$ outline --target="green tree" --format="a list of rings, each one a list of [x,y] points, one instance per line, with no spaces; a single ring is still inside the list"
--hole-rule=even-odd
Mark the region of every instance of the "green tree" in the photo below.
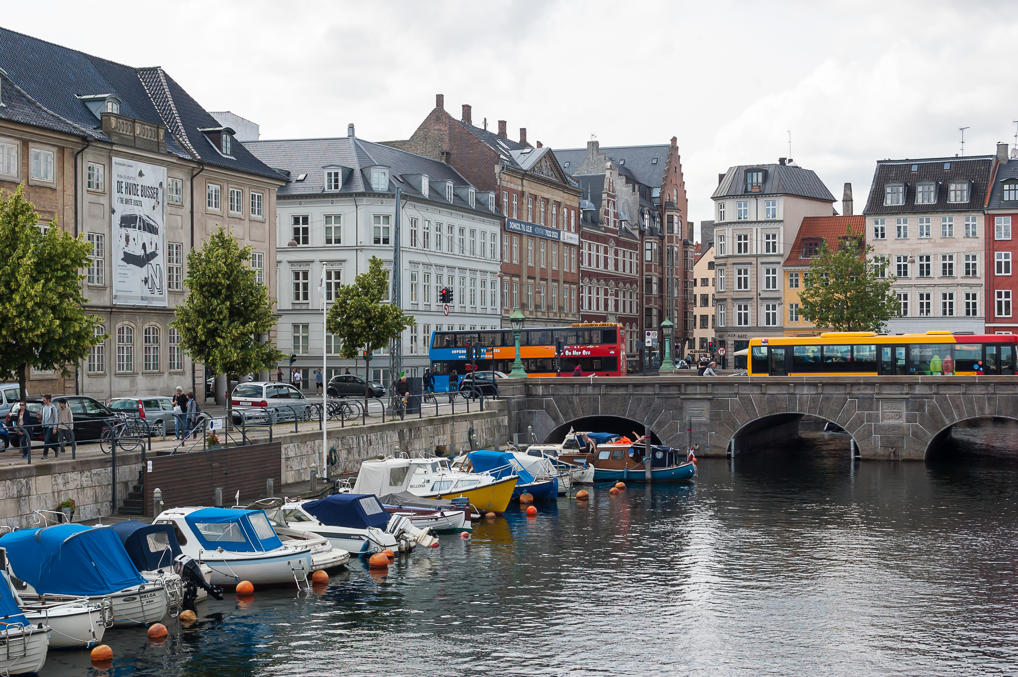
[[[251,247],[241,247],[234,237],[220,226],[201,249],[188,254],[188,278],[184,281],[189,292],[183,304],[177,307],[172,325],[179,331],[182,351],[218,375],[238,375],[269,368],[280,359],[281,353],[266,339],[276,320],[267,286],[256,281],[256,272],[249,264]],[[227,424],[232,422],[231,398],[227,397]]]
[[[820,328],[827,328],[837,331],[883,331],[887,320],[899,316],[899,303],[891,288],[894,278],[879,276],[886,273],[886,261],[872,257],[872,247],[863,244],[861,237],[848,229],[837,248],[832,250],[825,244],[812,262],[804,282],[804,288],[800,294],[802,316]]]
[[[335,335],[341,342],[340,356],[346,359],[356,359],[363,350],[365,362],[365,381],[369,381],[369,365],[371,352],[384,347],[399,336],[404,329],[415,326],[415,320],[395,305],[383,302],[388,296],[388,275],[383,268],[381,258],[371,257],[368,271],[356,276],[353,284],[342,286],[337,290],[333,304],[328,312],[326,325],[329,332]]]
[[[39,217],[33,205],[23,197],[23,188],[19,187],[13,194],[0,192],[0,277],[4,290],[0,297],[0,315],[5,319],[0,324],[0,378],[16,377],[24,395],[28,365],[44,370],[59,369],[65,377],[71,375],[68,366],[86,358],[91,347],[106,339],[105,335],[95,333],[101,319],[84,311],[85,298],[82,293],[82,282],[91,247],[82,237],[74,237],[60,229],[54,219],[44,232],[38,227]]]

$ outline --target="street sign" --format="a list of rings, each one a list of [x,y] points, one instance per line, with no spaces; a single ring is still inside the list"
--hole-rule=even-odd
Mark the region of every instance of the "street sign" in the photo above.
[[[725,347],[721,347],[719,348],[718,349],[718,354],[721,356],[725,356],[727,352]]]
[[[656,346],[658,343],[658,339],[657,332],[653,330],[645,331],[645,346],[650,347]]]
[[[448,316],[449,314],[449,308],[448,304],[444,304],[443,307],[443,312],[444,316]]]

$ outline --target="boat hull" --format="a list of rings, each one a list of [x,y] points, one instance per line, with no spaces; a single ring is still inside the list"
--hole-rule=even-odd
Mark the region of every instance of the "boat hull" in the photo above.
[[[100,604],[107,599],[112,603],[113,626],[144,625],[160,620],[166,616],[168,608],[167,596],[164,586],[157,582],[149,582],[106,595],[86,596],[90,603]],[[50,603],[71,602],[83,599],[81,595],[47,593],[43,596],[21,593],[22,599],[30,606],[36,605],[44,600]]]
[[[418,511],[400,508],[392,508],[386,506],[390,514],[406,517],[416,527],[420,529],[430,529],[434,534],[451,533],[472,530],[472,525],[462,510]]]
[[[559,478],[552,478],[521,485],[517,485],[513,492],[513,499],[518,500],[521,495],[525,493],[530,493],[535,501],[543,501],[555,499],[558,495]]]
[[[428,498],[448,499],[462,497],[466,498],[481,513],[487,512],[504,513],[512,498],[513,492],[518,480],[516,475],[495,481],[490,484],[460,491],[454,491],[446,493],[420,493],[413,491],[417,495]]]
[[[103,621],[101,605],[95,602],[85,601],[80,603],[42,604],[23,607],[24,616],[35,625],[42,623],[52,628],[49,645],[50,648],[89,648],[101,642],[105,634],[106,627]]]
[[[204,553],[198,558],[200,562],[209,566],[211,570],[211,583],[215,585],[234,586],[238,581],[246,580],[256,585],[272,585],[295,584],[295,577],[306,577],[312,570],[312,560],[309,550],[279,554],[266,553],[262,556],[239,558],[214,557],[220,553]]]
[[[25,628],[12,628],[0,633],[0,674],[13,675],[39,672],[45,663],[48,651],[50,637],[52,633],[50,628],[35,625]]]
[[[693,480],[695,473],[695,463],[688,462],[677,466],[662,468],[653,468],[651,472],[651,482],[677,482]],[[626,469],[605,469],[594,467],[594,481],[607,481],[642,482],[646,481],[646,475],[644,470],[640,468]]]

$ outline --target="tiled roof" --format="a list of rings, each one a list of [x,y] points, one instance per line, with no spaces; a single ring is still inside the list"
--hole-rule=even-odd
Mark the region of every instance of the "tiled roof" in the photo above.
[[[878,161],[864,214],[868,215],[983,210],[995,156],[960,157],[890,160]],[[968,201],[961,203],[948,203],[949,183],[958,181],[971,182]],[[885,188],[889,184],[904,184],[904,204],[896,206],[884,206]],[[935,201],[931,204],[916,204],[917,184],[931,181],[935,186]]]
[[[0,120],[8,121],[51,130],[81,137],[92,137],[91,131],[76,125],[51,112],[32,98],[12,81],[0,73],[0,99],[4,103],[0,108]]]
[[[809,266],[813,258],[803,258],[802,253],[803,240],[820,239],[827,243],[828,248],[836,247],[840,238],[846,235],[847,230],[853,234],[864,236],[865,232],[865,218],[861,215],[845,216],[804,217],[801,224],[788,256],[783,264],[790,267],[801,266]]]
[[[750,195],[789,195],[831,202],[836,200],[814,171],[794,165],[782,164],[737,165],[729,168],[712,195],[712,199]],[[764,178],[759,191],[751,191],[747,189],[745,173],[750,170],[763,170]]]
[[[502,138],[495,133],[451,117],[458,124],[475,136],[476,138],[496,152],[507,165],[523,171],[528,171],[535,166],[539,159],[549,152],[555,163],[561,167],[561,163],[557,156],[558,152],[546,146],[539,148],[506,138]],[[566,183],[575,187],[576,183],[568,172],[563,167],[562,172],[566,179]]]
[[[611,147],[599,147],[599,151],[605,154],[621,169],[627,170],[628,174],[638,182],[651,187],[658,187],[662,185],[670,147],[667,143],[666,144]],[[561,163],[570,174],[574,174],[575,168],[581,164],[587,155],[587,148],[580,149],[557,149],[555,153]]]
[[[1004,183],[1018,180],[1018,159],[1010,159],[1005,163],[999,164],[995,175],[993,179],[989,201],[987,205],[987,209],[1012,209],[1018,212],[1018,202],[1014,201],[1003,201],[1003,194]]]

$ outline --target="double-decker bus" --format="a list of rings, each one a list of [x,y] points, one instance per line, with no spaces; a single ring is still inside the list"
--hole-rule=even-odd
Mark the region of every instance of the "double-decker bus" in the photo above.
[[[625,331],[621,325],[613,323],[578,323],[567,327],[541,328],[526,328],[520,331],[521,359],[528,376],[539,377],[572,376],[578,363],[584,376],[618,376],[626,374]],[[443,392],[448,389],[448,376],[454,369],[459,377],[473,370],[510,372],[515,358],[514,336],[511,329],[492,330],[436,331],[432,333],[429,354],[437,391]],[[473,360],[468,359],[468,346],[476,352]],[[562,349],[556,364],[556,348]]]
[[[982,335],[968,334],[953,334],[947,331],[929,331],[924,334],[880,335],[870,332],[828,332],[812,337],[772,337],[750,339],[749,346],[748,375],[755,376],[858,375],[904,375],[961,374],[1012,375],[1016,373],[1016,347],[1018,336],[1007,334]]]

